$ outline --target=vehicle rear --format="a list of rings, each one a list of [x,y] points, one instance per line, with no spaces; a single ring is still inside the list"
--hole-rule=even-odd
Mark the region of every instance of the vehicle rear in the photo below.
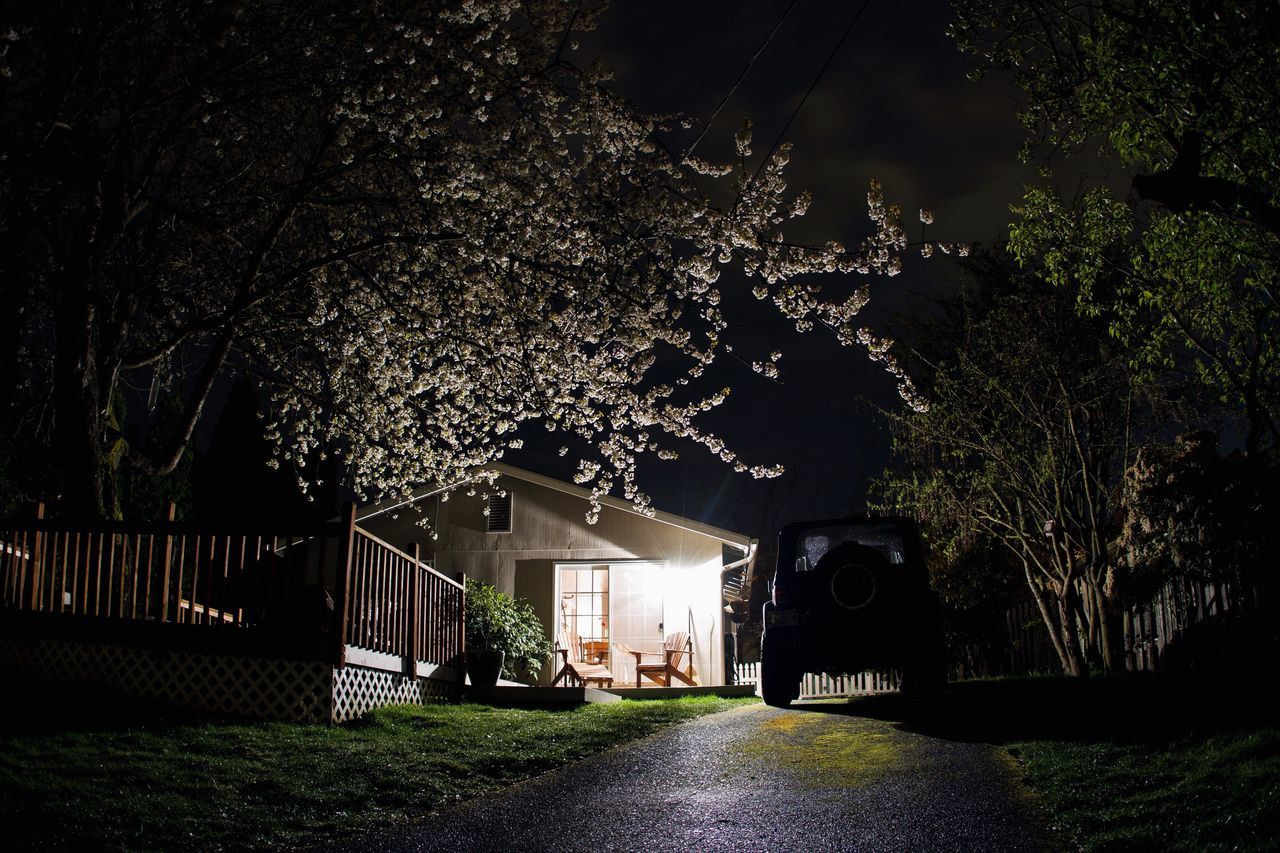
[[[870,669],[902,671],[904,690],[923,692],[940,689],[946,678],[938,600],[929,587],[918,528],[912,520],[901,517],[857,517],[789,524],[780,531],[778,556],[769,603],[765,604],[761,656],[761,691],[768,704],[785,705],[799,696],[799,682],[805,673],[847,674]]]

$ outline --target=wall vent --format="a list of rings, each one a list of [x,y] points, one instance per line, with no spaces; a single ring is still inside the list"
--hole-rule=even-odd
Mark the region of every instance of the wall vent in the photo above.
[[[486,533],[510,533],[512,529],[512,493],[508,491],[504,494],[491,494],[487,501],[487,522]]]

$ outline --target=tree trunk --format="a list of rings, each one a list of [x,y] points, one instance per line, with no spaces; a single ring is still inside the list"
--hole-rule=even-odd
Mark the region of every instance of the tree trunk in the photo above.
[[[61,490],[59,505],[61,515],[83,520],[120,519],[118,474],[123,447],[118,425],[109,417],[110,391],[109,374],[102,367],[98,328],[102,319],[81,277],[68,269],[55,313],[56,346],[54,356],[54,431],[52,444]]]
[[[1092,586],[1086,579],[1077,582],[1084,586],[1083,595],[1079,588],[1076,593],[1080,595],[1082,618],[1083,622],[1081,636],[1083,636],[1082,649],[1087,659],[1091,658],[1101,647],[1101,636],[1100,615],[1097,599]]]
[[[1090,586],[1095,598],[1096,609],[1099,616],[1100,638],[1100,649],[1104,668],[1107,673],[1123,672],[1125,668],[1124,636],[1122,618],[1118,597],[1107,590],[1115,588],[1110,581],[1115,569],[1108,568],[1106,575],[1108,582],[1102,585],[1092,584]]]
[[[1072,669],[1072,656],[1070,639],[1067,635],[1068,630],[1063,628],[1055,616],[1055,611],[1046,599],[1050,591],[1041,589],[1037,583],[1028,563],[1024,558],[1024,574],[1064,673],[1076,674]]]
[[[1074,677],[1085,677],[1088,673],[1077,636],[1076,617],[1079,611],[1077,594],[1072,583],[1068,582],[1060,585],[1056,595],[1058,627],[1062,640],[1060,653],[1065,673]]]
[[[106,457],[103,446],[103,408],[98,378],[96,335],[96,310],[81,279],[69,269],[56,310],[56,346],[53,376],[54,428],[53,445],[62,488],[60,509],[65,516],[83,519],[100,519],[109,516],[109,489],[105,477]]]
[[[1245,416],[1247,426],[1246,441],[1246,455],[1251,459],[1258,459],[1264,447],[1264,439],[1270,435],[1274,441],[1277,431],[1271,414],[1259,398],[1259,391],[1256,376],[1256,365],[1250,369],[1249,382],[1244,390]]]

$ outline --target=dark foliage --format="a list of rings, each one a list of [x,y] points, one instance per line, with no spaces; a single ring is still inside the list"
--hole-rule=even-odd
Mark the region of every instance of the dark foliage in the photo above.
[[[198,520],[223,524],[260,524],[266,519],[284,529],[302,529],[336,515],[338,498],[336,462],[328,461],[315,473],[314,480],[319,482],[311,502],[300,492],[295,472],[289,468],[279,467],[262,430],[262,401],[253,383],[243,376],[234,384],[220,416],[208,451],[197,459],[194,468],[195,491],[193,513]]]

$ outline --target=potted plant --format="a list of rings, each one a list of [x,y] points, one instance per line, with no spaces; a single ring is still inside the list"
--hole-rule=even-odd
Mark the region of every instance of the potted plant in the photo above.
[[[523,675],[530,679],[535,678],[552,651],[541,624],[527,601],[514,599],[491,585],[468,578],[466,586],[465,630],[467,673],[473,686],[493,687],[501,675],[514,679]]]

